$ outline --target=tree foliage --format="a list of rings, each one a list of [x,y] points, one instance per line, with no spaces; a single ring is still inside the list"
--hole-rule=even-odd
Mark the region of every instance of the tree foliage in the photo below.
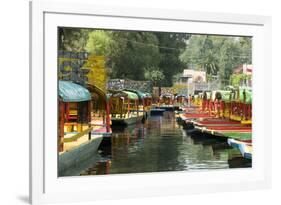
[[[100,56],[105,56],[109,55],[110,51],[110,45],[113,43],[110,34],[110,32],[108,32],[101,30],[95,30],[88,33],[88,39],[85,47],[86,51],[93,55]]]
[[[160,71],[159,68],[149,68],[151,69],[147,69],[145,73],[145,79],[152,81],[154,86],[160,86],[159,82],[160,82],[165,79],[165,74],[164,76],[163,71]]]
[[[241,73],[242,74],[234,74],[230,76],[230,85],[237,87],[242,85],[247,83],[244,83],[244,82],[252,79],[252,75],[249,75]]]
[[[185,49],[186,45],[186,41],[190,36],[189,34],[175,33],[165,33],[161,32],[160,34],[159,32],[154,34],[158,37],[159,44],[160,58],[159,69],[163,71],[164,75],[166,76],[162,83],[164,87],[165,86],[169,86],[168,87],[172,86],[173,82],[173,76],[178,73],[183,71],[184,67],[185,69],[185,65],[179,58],[183,50]]]
[[[188,68],[202,70],[206,71],[209,81],[214,76],[218,76],[221,81],[229,80],[234,68],[244,63],[251,64],[251,37],[236,37],[208,35],[194,35],[178,33],[153,32],[131,31],[113,31],[90,29],[66,28],[59,28],[59,49],[67,51],[86,51],[93,55],[105,57],[107,70],[109,77],[137,80],[151,79],[153,82],[152,76],[146,76],[152,74],[152,70],[156,69],[155,73],[160,72],[164,75],[161,81],[161,86],[172,86],[174,80],[178,73],[182,73],[184,68]]]
[[[193,68],[206,71],[208,76],[217,76],[223,81],[228,81],[232,73],[234,68],[244,63],[251,64],[251,38],[247,37],[237,37],[206,35],[193,35],[189,40],[186,47],[185,51],[181,54],[180,59],[190,67]]]
[[[157,46],[158,40],[155,35],[149,32],[132,32],[116,31],[111,34],[112,42],[109,57],[109,65],[112,70],[111,77],[116,78],[128,78],[134,80],[144,80],[145,68],[150,67],[157,66],[159,63],[159,50]]]
[[[64,28],[59,28],[58,33],[59,33],[59,37],[58,42],[59,50],[67,51],[71,51],[78,52],[85,51],[85,48],[88,41],[88,35],[90,31],[89,29],[84,29],[70,28],[66,28],[62,27]]]

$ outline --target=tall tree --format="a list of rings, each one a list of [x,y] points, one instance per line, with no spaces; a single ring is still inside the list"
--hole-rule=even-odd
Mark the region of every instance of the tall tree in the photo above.
[[[173,82],[173,76],[177,73],[182,72],[183,68],[184,70],[185,65],[179,58],[181,52],[185,49],[186,45],[186,41],[190,36],[189,34],[175,33],[154,32],[156,33],[153,33],[157,36],[159,43],[159,49],[161,57],[159,65],[159,69],[164,73],[165,78],[162,82],[163,86],[172,86]]]
[[[118,31],[114,31],[111,36],[112,40],[109,57],[110,61],[109,65],[112,69],[111,78],[128,78],[134,80],[144,80],[145,68],[150,67],[157,66],[159,63],[159,56],[158,41],[154,34],[147,32],[132,32]]]

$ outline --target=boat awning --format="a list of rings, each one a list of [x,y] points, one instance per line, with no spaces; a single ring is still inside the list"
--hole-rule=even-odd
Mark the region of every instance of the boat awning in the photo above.
[[[76,102],[87,101],[91,100],[91,96],[90,92],[87,89],[80,85],[73,83],[69,81],[59,81],[59,89],[58,93],[63,102]]]
[[[187,96],[184,94],[179,94],[175,97],[177,98],[182,97],[186,98]]]
[[[137,95],[139,99],[143,99],[148,97],[147,94],[142,92],[138,90],[130,89],[125,89],[124,91],[132,92],[133,93],[137,94]]]
[[[231,100],[231,91],[229,90],[219,90],[218,89],[217,94],[220,94],[221,100],[227,102]]]
[[[126,93],[128,98],[134,100],[138,100],[139,99],[137,94],[129,91],[124,91],[122,92]]]

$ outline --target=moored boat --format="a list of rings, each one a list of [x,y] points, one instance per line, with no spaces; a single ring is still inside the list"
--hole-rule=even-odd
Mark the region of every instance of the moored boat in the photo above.
[[[232,139],[228,139],[228,144],[234,148],[238,149],[243,157],[247,159],[252,159],[252,143],[244,142],[243,142],[239,140]]]
[[[165,109],[156,108],[152,108],[151,110],[150,108],[150,115],[163,115],[165,111]]]
[[[111,91],[110,102],[111,123],[111,126],[126,126],[141,121],[144,116],[144,113],[139,111],[139,98],[137,94],[133,92],[127,91]]]

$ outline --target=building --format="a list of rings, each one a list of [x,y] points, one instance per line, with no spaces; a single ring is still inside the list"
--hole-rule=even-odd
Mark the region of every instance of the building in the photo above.
[[[193,83],[201,83],[206,82],[206,73],[205,71],[201,71],[188,69],[184,69],[183,73],[179,80],[179,83],[186,83],[184,84]]]
[[[244,64],[242,65],[240,65],[235,68],[234,67],[233,74],[244,74],[251,75],[252,73],[253,66],[252,65]]]

